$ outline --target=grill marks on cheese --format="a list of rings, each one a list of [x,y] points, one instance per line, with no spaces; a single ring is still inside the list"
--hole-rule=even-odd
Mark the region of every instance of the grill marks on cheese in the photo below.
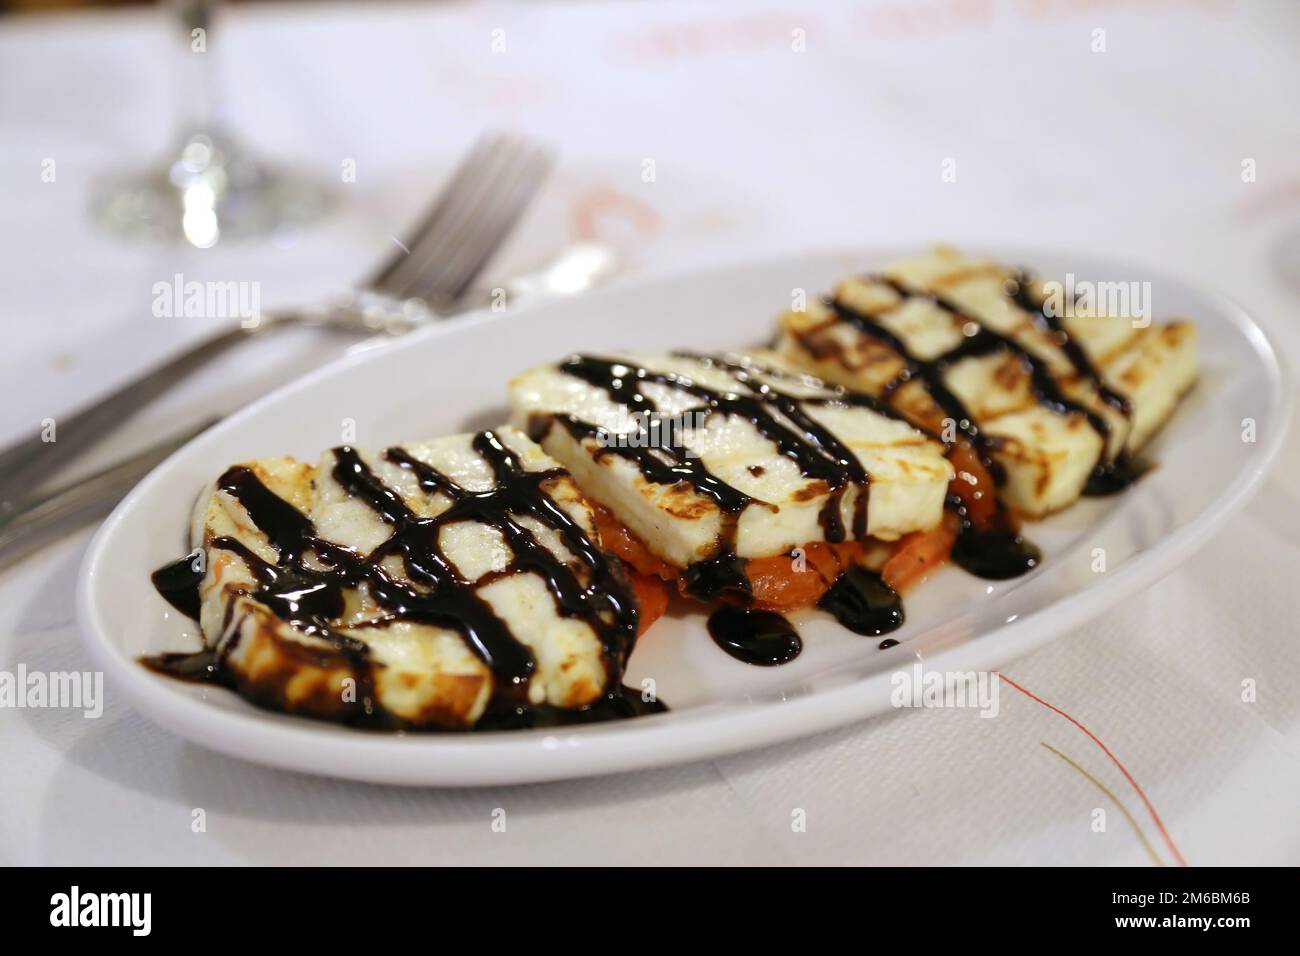
[[[714,389],[682,373],[654,370],[629,360],[603,358],[584,354],[572,356],[558,364],[558,370],[604,391],[613,402],[635,413],[657,414],[660,410],[644,389],[646,382],[668,387],[699,400],[698,410],[707,415],[733,416],[746,420],[784,456],[796,463],[803,478],[822,481],[831,492],[818,517],[827,542],[844,542],[849,533],[840,514],[843,494],[851,484],[859,486],[851,532],[855,538],[866,537],[871,477],[854,452],[831,431],[808,414],[807,406],[861,406],[902,422],[900,414],[874,397],[833,388],[823,397],[794,396],[770,383],[783,373],[763,367],[764,381],[754,376],[753,369],[735,361],[680,351],[675,355],[730,374],[735,390]],[[749,592],[749,584],[734,549],[738,515],[751,505],[776,510],[775,506],[757,500],[712,474],[699,456],[692,456],[683,448],[645,443],[614,443],[602,448],[600,454],[617,455],[633,462],[647,481],[665,486],[684,482],[717,505],[723,514],[722,535],[714,555],[687,568],[684,577],[690,593],[707,599],[725,591]],[[601,427],[570,414],[556,414],[556,418],[576,441],[598,437]]]
[[[335,448],[331,476],[349,496],[364,503],[392,532],[368,555],[323,538],[309,517],[268,489],[251,467],[235,465],[220,478],[217,489],[237,499],[255,528],[264,534],[279,556],[273,564],[233,537],[216,537],[209,546],[237,554],[258,582],[252,598],[303,633],[324,641],[350,661],[359,680],[358,699],[366,715],[373,716],[381,709],[370,675],[370,648],[364,640],[339,630],[336,623],[344,614],[347,589],[364,589],[381,613],[362,627],[382,627],[401,620],[456,631],[493,674],[493,697],[487,708],[493,724],[502,724],[502,714],[531,708],[526,687],[537,665],[532,651],[516,637],[477,590],[508,575],[532,572],[544,579],[560,615],[584,621],[600,639],[608,682],[616,688],[638,631],[638,607],[632,589],[583,528],[545,490],[549,482],[569,479],[563,468],[529,471],[495,433],[486,430],[473,437],[472,448],[490,467],[495,483],[488,491],[469,491],[430,464],[395,446],[384,453],[386,460],[411,472],[424,493],[450,498],[449,507],[432,517],[418,515],[395,490],[380,480],[353,447]],[[498,530],[514,555],[507,566],[469,582],[439,544],[441,531],[456,522],[476,522]],[[554,532],[581,567],[581,576],[514,516],[527,516]],[[219,672],[238,644],[239,631],[218,648],[213,670]],[[390,558],[399,561],[407,581],[392,573]]]
[[[1083,402],[1067,396],[1046,362],[1012,338],[988,327],[937,291],[913,291],[889,276],[869,276],[867,281],[890,288],[898,297],[896,305],[874,315],[854,308],[833,297],[829,303],[839,319],[888,346],[904,360],[904,367],[882,390],[886,398],[910,381],[920,381],[934,401],[978,449],[985,464],[996,478],[1003,472],[991,456],[999,441],[985,433],[944,381],[948,368],[965,359],[1004,353],[1014,356],[1026,370],[1034,400],[1059,415],[1081,414],[1106,445],[1112,429],[1103,416]],[[963,341],[934,358],[923,361],[914,356],[901,339],[879,322],[879,317],[919,299],[928,302],[965,326]],[[1106,385],[1079,343],[1072,339],[1062,323],[1029,294],[1025,277],[1019,276],[1009,282],[1011,299],[1058,344],[1079,377],[1087,381],[1105,403],[1129,420],[1133,415],[1129,401]],[[1108,478],[1110,491],[1132,482],[1140,472],[1110,463],[1103,458],[1094,469],[1094,491]]]
[[[1020,513],[1040,517],[1068,506],[1081,494],[1107,495],[1131,485],[1146,469],[1133,458],[1195,380],[1195,328],[1180,320],[1151,328],[1086,308],[1073,314],[1050,308],[1045,286],[1023,273],[942,248],[925,256],[892,264],[880,275],[849,278],[838,285],[833,296],[801,313],[786,312],[776,346],[781,357],[832,382],[879,396],[931,434],[957,426],[956,442],[968,444],[998,484],[1000,498]]]

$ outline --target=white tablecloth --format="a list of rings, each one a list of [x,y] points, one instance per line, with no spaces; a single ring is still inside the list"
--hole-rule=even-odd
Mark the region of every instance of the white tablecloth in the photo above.
[[[312,299],[357,275],[399,234],[475,132],[488,125],[515,127],[555,143],[564,159],[547,193],[495,270],[502,274],[545,257],[583,229],[618,238],[630,252],[627,272],[652,273],[815,246],[982,241],[1100,251],[1212,283],[1253,310],[1292,356],[1300,354],[1300,127],[1300,7],[1291,2],[1164,4],[1059,0],[901,0],[863,5],[358,5],[236,8],[209,40],[237,127],[263,151],[339,185],[341,210],[317,229],[268,243],[185,251],[118,242],[91,230],[85,212],[92,176],[145,161],[166,146],[173,109],[168,34],[148,12],[0,21],[0,297],[5,346],[0,356],[0,439],[54,417],[203,329],[202,323],[151,316],[152,283],[171,277],[260,281],[264,306]],[[211,754],[150,724],[108,690],[102,718],[57,709],[0,709],[0,863],[1123,863],[1300,863],[1300,636],[1295,603],[1300,564],[1300,454],[1292,442],[1264,489],[1230,530],[1162,583],[1007,669],[999,720],[968,711],[909,711],[746,755],[613,778],[464,791],[386,789],[283,773]],[[0,578],[0,671],[89,669],[72,617],[73,579],[89,533],[62,542]],[[100,458],[116,455],[208,408],[320,358],[321,343],[288,341],[201,376],[106,442]],[[507,810],[507,832],[493,832],[493,809]],[[1242,702],[1243,679],[1256,680],[1258,700]],[[355,161],[356,183],[340,182],[343,161]],[[191,831],[194,809],[206,811],[206,832]],[[956,183],[940,177],[944,159],[955,159]]]

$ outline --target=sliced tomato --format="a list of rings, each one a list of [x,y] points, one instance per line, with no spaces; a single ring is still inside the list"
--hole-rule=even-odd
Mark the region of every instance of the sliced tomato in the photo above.
[[[922,532],[915,532],[903,537],[899,542],[898,548],[882,568],[881,575],[885,583],[897,593],[901,593],[924,578],[947,561],[960,528],[960,518],[949,511],[945,511],[943,521],[936,528]]]
[[[964,438],[948,446],[948,457],[957,473],[949,485],[949,493],[959,496],[965,508],[967,517],[978,532],[988,530],[997,519],[996,487],[991,475],[973,446]]]
[[[593,505],[595,524],[602,547],[642,574],[655,576],[667,582],[676,579],[679,573],[677,569],[653,554],[646,545],[613,516],[609,510],[599,505]]]
[[[638,638],[664,614],[668,606],[670,593],[668,585],[656,576],[643,574],[631,569],[627,569],[627,576],[632,586],[638,606]]]
[[[838,577],[844,568],[857,562],[865,549],[859,541],[834,544],[815,542],[800,548],[801,556],[793,553],[745,561],[745,572],[750,582],[754,606],[764,610],[785,611],[816,604]]]
[[[840,543],[812,542],[791,553],[744,561],[744,571],[751,585],[752,605],[759,609],[783,612],[816,605],[845,568],[861,563],[868,550],[864,542],[854,541]],[[594,506],[595,522],[602,547],[624,561],[640,608],[640,632],[644,632],[667,609],[672,583],[681,579],[679,570],[656,556],[604,507]],[[943,524],[934,530],[906,535],[885,562],[881,572],[885,582],[898,591],[913,584],[947,560],[960,525],[957,516],[946,511]],[[997,513],[991,497],[971,496],[969,507],[984,520],[985,510]],[[973,468],[987,478],[987,472],[972,451]],[[953,463],[960,471],[970,462]]]

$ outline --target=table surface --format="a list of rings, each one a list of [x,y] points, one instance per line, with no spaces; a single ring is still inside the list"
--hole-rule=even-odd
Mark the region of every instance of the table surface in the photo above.
[[[548,190],[492,270],[506,276],[593,232],[625,250],[627,274],[647,275],[817,247],[945,241],[1092,250],[1204,281],[1251,308],[1291,358],[1300,355],[1300,127],[1300,5],[1214,2],[1181,5],[1059,0],[903,0],[856,5],[340,5],[235,8],[209,37],[233,125],[264,154],[337,186],[338,210],[316,229],[202,251],[126,243],[95,232],[85,213],[95,178],[160,156],[170,136],[174,36],[149,11],[0,21],[0,284],[6,347],[0,355],[0,440],[57,417],[205,330],[203,321],[152,317],[153,283],[172,278],[259,281],[264,308],[320,298],[362,272],[410,222],[464,146],[485,126],[516,128],[555,144],[563,158]],[[999,720],[961,709],[905,712],[739,756],[610,778],[461,791],[372,787],[275,771],[214,754],[160,730],[107,690],[101,718],[61,709],[0,709],[0,863],[996,863],[1134,864],[1300,863],[1300,643],[1293,595],[1300,566],[1300,451],[1292,440],[1262,490],[1233,525],[1178,571],[1079,630],[1008,666]],[[90,531],[56,544],[0,577],[0,672],[89,670],[73,618],[74,580]],[[102,461],[320,361],[340,346],[306,334],[241,355],[180,388],[107,439],[94,457]],[[957,181],[939,175],[951,158]]]

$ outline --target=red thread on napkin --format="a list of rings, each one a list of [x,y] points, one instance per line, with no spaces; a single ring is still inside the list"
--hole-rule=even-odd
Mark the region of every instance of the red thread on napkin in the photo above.
[[[1023,694],[1068,720],[1086,734],[1102,750],[1121,772],[1137,793],[1149,812],[1179,866],[1188,866],[1187,862],[1172,839],[1159,815],[1143,790],[1124,765],[1100,739],[1082,723],[1067,713],[1030,692],[1004,674],[998,672],[1000,678]]]

